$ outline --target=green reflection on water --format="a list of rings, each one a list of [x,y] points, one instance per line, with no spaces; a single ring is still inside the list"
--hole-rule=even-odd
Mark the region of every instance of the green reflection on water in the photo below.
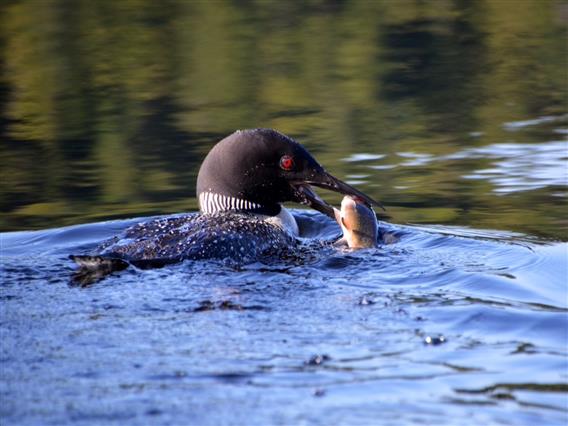
[[[278,1],[235,2],[32,0],[7,2],[1,9],[0,118],[2,177],[0,181],[1,230],[41,228],[120,217],[195,210],[194,187],[200,161],[215,142],[237,128],[274,127],[304,143],[326,168],[383,201],[394,222],[434,223],[517,230],[556,239],[568,239],[565,155],[547,150],[551,142],[565,140],[566,116],[566,28],[568,6],[565,2],[540,0],[462,1],[312,1],[290,4]],[[504,156],[480,155],[486,146],[492,152],[504,143],[541,147],[548,153],[541,158],[530,150],[520,153],[511,171],[506,150]],[[505,123],[551,116],[556,119],[511,130]],[[356,153],[385,154],[372,160],[345,161]],[[321,194],[331,202],[339,203],[338,194]],[[555,177],[542,180],[548,170]]]

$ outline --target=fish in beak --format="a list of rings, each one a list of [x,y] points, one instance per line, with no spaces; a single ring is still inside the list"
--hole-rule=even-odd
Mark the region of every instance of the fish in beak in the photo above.
[[[341,210],[334,209],[335,217],[343,232],[343,240],[351,249],[372,248],[377,247],[378,226],[377,219],[372,209],[355,199],[349,196],[345,196],[342,201],[341,206]]]

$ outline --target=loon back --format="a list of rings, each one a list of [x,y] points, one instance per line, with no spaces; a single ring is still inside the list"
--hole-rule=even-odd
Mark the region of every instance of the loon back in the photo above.
[[[98,248],[97,254],[105,257],[122,259],[141,267],[149,263],[153,266],[159,262],[172,263],[187,259],[223,259],[228,258],[237,262],[252,261],[262,256],[277,255],[295,245],[296,241],[291,235],[280,228],[253,215],[238,213],[220,213],[211,215],[194,214],[158,219],[131,227],[122,234],[107,241]]]
[[[88,286],[114,272],[121,271],[131,265],[144,269],[161,267],[186,260],[224,260],[236,265],[256,261],[279,259],[292,252],[297,245],[298,241],[280,227],[252,215],[229,212],[211,215],[195,214],[157,219],[130,227],[121,234],[102,243],[91,255],[71,255],[70,257],[79,267],[72,276],[71,285]]]

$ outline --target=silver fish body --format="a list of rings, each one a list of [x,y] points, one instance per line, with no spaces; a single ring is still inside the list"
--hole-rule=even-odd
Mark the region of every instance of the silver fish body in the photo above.
[[[354,249],[373,248],[377,246],[378,228],[377,218],[373,210],[364,204],[349,196],[345,196],[342,201],[340,210],[334,208],[335,218],[341,227],[343,234],[343,240],[349,247]]]

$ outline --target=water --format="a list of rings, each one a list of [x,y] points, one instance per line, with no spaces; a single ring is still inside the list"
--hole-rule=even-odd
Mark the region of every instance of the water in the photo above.
[[[153,270],[127,270],[86,288],[69,287],[72,268],[66,254],[87,250],[135,221],[131,220],[98,223],[44,231],[3,233],[2,340],[2,416],[6,424],[127,422],[131,424],[191,423],[196,424],[373,424],[379,415],[386,422],[451,424],[466,415],[474,423],[509,423],[513,412],[515,424],[563,424],[568,418],[568,333],[566,289],[568,243],[543,244],[533,238],[511,233],[447,227],[414,227],[383,224],[383,228],[401,239],[376,250],[347,251],[339,249],[312,257],[306,264],[246,265],[239,267],[195,261]],[[331,239],[339,233],[337,225],[316,213],[295,211],[315,239]]]
[[[566,424],[568,420],[568,208],[566,2],[540,0],[476,2],[314,2],[305,4],[220,2],[77,2],[28,0],[0,5],[0,232],[0,418],[2,424],[323,424]],[[380,227],[398,238],[376,250],[348,251],[326,247],[311,250],[302,260],[236,266],[211,262],[187,262],[152,270],[129,269],[84,288],[70,282],[74,268],[68,254],[89,252],[100,242],[151,216],[196,211],[195,182],[200,162],[214,143],[237,128],[274,127],[302,142],[330,172],[387,205]],[[309,244],[339,238],[339,226],[316,212],[294,210]],[[339,205],[340,195],[319,191],[328,202]]]

